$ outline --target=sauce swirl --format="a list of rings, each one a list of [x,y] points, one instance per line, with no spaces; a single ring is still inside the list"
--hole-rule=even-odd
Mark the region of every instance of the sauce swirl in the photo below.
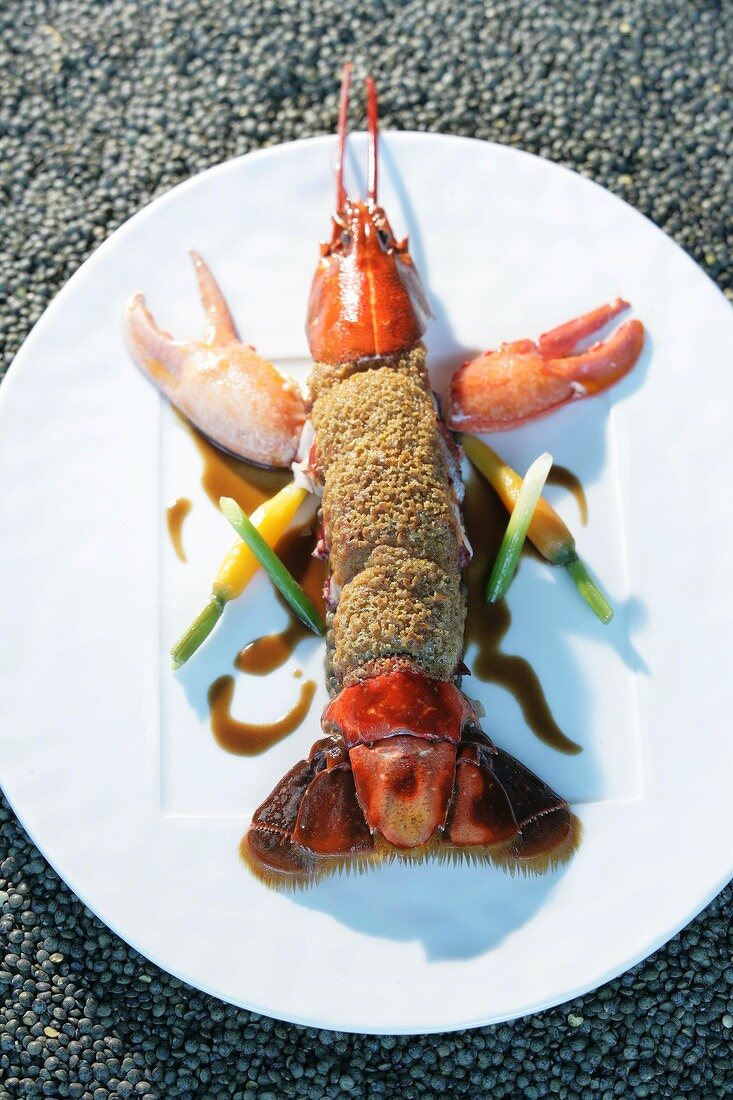
[[[230,710],[234,692],[234,678],[226,674],[213,682],[208,691],[211,729],[218,744],[229,753],[249,756],[258,755],[294,731],[306,717],[316,690],[315,681],[307,680],[302,683],[299,697],[294,706],[278,719],[269,723],[256,723],[241,721],[233,717]]]
[[[227,751],[240,755],[257,755],[298,728],[308,713],[317,687],[313,681],[305,679],[300,686],[300,695],[294,706],[272,723],[255,723],[235,719],[230,712],[234,691],[234,677],[223,674],[209,686],[208,697],[211,730],[218,744]],[[188,426],[203,463],[201,485],[217,511],[220,496],[231,496],[248,514],[290,481],[290,471],[261,469],[220,451],[194,428]],[[298,642],[311,633],[291,612],[278,593],[278,598],[288,613],[288,624],[284,630],[251,641],[240,650],[234,660],[235,668],[246,673],[263,676],[282,666],[292,654]],[[312,558],[313,531],[292,533],[278,548],[280,556],[315,604],[324,610],[323,588],[327,574],[325,562]],[[299,679],[303,672],[296,670],[295,674]]]
[[[244,511],[248,514],[286,485],[291,479],[290,470],[265,469],[246,462],[220,450],[207,440],[196,428],[186,424],[202,460],[203,466],[201,478],[202,487],[218,511],[220,496],[231,496]]]
[[[580,746],[569,739],[556,723],[537,675],[529,662],[521,657],[504,653],[499,647],[512,622],[506,599],[492,605],[485,601],[485,585],[507,525],[507,513],[492,489],[472,470],[465,483],[464,515],[468,537],[475,553],[465,572],[468,595],[466,634],[467,644],[473,643],[478,647],[472,663],[472,672],[480,680],[500,685],[512,694],[520,706],[528,726],[540,740],[561,752],[575,754],[583,750]]]
[[[241,649],[234,660],[235,667],[244,672],[256,675],[266,675],[283,665],[292,654],[298,642],[303,638],[312,636],[312,632],[294,615],[278,592],[277,598],[288,614],[288,625],[282,632],[266,635],[250,642]],[[327,577],[327,567],[325,561],[312,557],[314,538],[312,530],[294,534],[285,545],[278,548],[281,559],[320,612],[325,615],[324,587]]]
[[[170,503],[166,510],[167,527],[170,539],[179,560],[183,562],[187,561],[182,539],[182,528],[183,522],[193,506],[189,498],[181,497]]]
[[[580,515],[580,519],[583,526],[587,525],[588,515],[588,508],[586,495],[581,481],[571,470],[561,465],[553,464],[547,479],[548,484],[563,487],[571,492],[577,503]]]

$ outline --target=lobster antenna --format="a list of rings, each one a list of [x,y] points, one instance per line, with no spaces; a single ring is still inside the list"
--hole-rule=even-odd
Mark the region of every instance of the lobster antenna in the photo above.
[[[370,75],[366,78],[367,100],[367,112],[369,139],[368,170],[368,197],[371,202],[376,203],[377,195],[378,165],[378,113],[376,87],[373,79]]]
[[[336,166],[337,188],[337,210],[341,210],[345,204],[346,196],[343,181],[345,147],[348,123],[349,93],[352,66],[351,62],[346,62],[343,68],[339,110],[338,129],[338,144]]]

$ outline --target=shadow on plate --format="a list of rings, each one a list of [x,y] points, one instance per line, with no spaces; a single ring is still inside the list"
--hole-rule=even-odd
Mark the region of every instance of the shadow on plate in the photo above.
[[[442,395],[446,393],[453,373],[463,362],[490,349],[490,344],[472,348],[457,340],[449,318],[448,310],[431,285],[430,269],[423,241],[422,230],[413,208],[409,192],[387,143],[382,143],[380,154],[384,170],[396,192],[399,209],[389,212],[397,235],[408,234],[410,253],[425,287],[433,316],[425,336],[431,375],[436,391]],[[613,404],[618,403],[636,391],[644,383],[651,361],[653,346],[652,337],[647,329],[643,351],[632,372],[612,388]],[[604,416],[608,415],[611,399],[608,392],[599,398],[575,402],[553,414],[549,419],[557,425],[554,435],[562,434],[562,415],[593,406]],[[634,315],[633,310],[614,320],[577,346],[581,349],[607,337],[621,321]],[[584,471],[589,480],[597,476],[603,465],[603,450],[594,454],[590,468]],[[599,306],[600,302],[584,302],[577,305],[576,313],[555,319],[558,325],[587,310]],[[502,335],[501,340],[538,339],[540,332],[507,332]],[[608,287],[608,301],[625,291],[623,287]],[[529,432],[535,432],[542,420],[531,423]]]
[[[421,941],[428,961],[436,962],[474,958],[496,948],[505,939],[530,921],[539,912],[566,869],[561,869],[543,877],[512,876],[488,865],[454,866],[443,864],[403,865],[390,864],[365,873],[323,881],[316,888],[293,897],[294,904],[328,914],[341,923],[364,935],[403,942]]]

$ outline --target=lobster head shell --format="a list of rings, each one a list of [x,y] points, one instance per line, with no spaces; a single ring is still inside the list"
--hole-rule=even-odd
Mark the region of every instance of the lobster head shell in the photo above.
[[[368,201],[354,201],[346,194],[343,183],[343,166],[348,110],[348,96],[351,66],[346,65],[342,84],[337,165],[337,198],[330,240],[321,244],[321,258],[313,280],[308,309],[307,331],[311,352],[315,360],[331,364],[353,362],[359,359],[390,356],[409,349],[417,343],[425,329],[430,310],[419,277],[409,253],[407,238],[397,242],[384,210],[377,204],[377,108],[374,81],[367,77],[367,94],[369,137]]]

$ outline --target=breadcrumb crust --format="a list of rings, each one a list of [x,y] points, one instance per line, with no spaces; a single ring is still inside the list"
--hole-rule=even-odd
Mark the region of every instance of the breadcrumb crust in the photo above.
[[[317,461],[324,480],[323,519],[332,575],[341,597],[329,625],[328,642],[330,680],[333,689],[369,675],[393,656],[415,664],[431,677],[451,679],[461,658],[466,607],[460,579],[460,538],[434,401],[428,387],[424,348],[420,344],[401,357],[332,366],[316,363],[310,386],[316,390],[311,413],[316,432]]]

